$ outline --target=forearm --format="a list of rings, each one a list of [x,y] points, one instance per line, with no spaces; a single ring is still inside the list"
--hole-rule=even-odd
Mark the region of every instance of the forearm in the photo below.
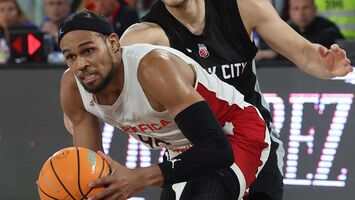
[[[91,134],[87,132],[86,133],[82,132],[75,131],[75,129],[74,128],[73,143],[74,146],[83,147],[90,149],[93,151],[97,152],[98,151],[103,151],[101,135],[95,134]]]
[[[280,24],[273,24],[274,28],[267,27],[263,25],[260,31],[265,40],[269,46],[285,57],[291,61],[299,68],[303,71],[313,76],[320,78],[328,78],[326,72],[320,62],[321,61],[319,56],[318,49],[320,45],[312,43],[302,37],[283,22],[280,22]],[[287,34],[280,34],[277,38],[270,34],[273,29],[284,29]]]
[[[195,103],[178,114],[175,120],[180,129],[193,145],[190,149],[168,161],[158,164],[164,177],[164,184],[166,185],[189,180],[215,171],[219,169],[228,167],[234,162],[233,152],[231,146],[217,120],[205,101]]]
[[[309,74],[316,77],[323,79],[332,78],[333,76],[330,72],[326,70],[325,65],[324,67],[321,61],[321,59],[322,59],[319,54],[319,50],[317,49],[324,47],[321,45],[308,42],[309,43],[305,44],[302,50],[301,54],[295,63],[300,69]]]
[[[266,34],[266,40],[270,46],[282,55],[294,63],[298,68],[307,73],[318,78],[325,79],[334,77],[333,73],[325,66],[326,62],[334,62],[331,60],[327,60],[322,57],[320,53],[320,47],[325,53],[329,50],[323,46],[318,44],[312,43],[299,35],[288,27],[281,25],[286,29],[288,33],[287,35],[281,35],[276,39],[274,38],[270,39],[268,34]]]
[[[206,140],[203,144],[196,145],[192,147],[187,151],[175,157],[170,161],[166,161],[159,164],[161,170],[164,177],[164,185],[174,184],[175,183],[187,181],[216,171],[220,169],[229,167],[233,162],[233,154],[231,149],[229,149],[230,144],[221,145],[217,145],[211,144],[217,141]]]
[[[79,146],[88,148],[96,152],[99,151],[103,151],[102,143],[102,139],[100,127],[97,118],[88,114],[87,115],[87,116],[79,121],[74,121],[73,124],[73,142],[74,146]]]

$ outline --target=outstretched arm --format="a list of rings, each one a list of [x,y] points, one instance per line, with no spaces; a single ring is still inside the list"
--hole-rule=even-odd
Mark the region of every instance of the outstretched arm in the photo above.
[[[66,127],[73,136],[73,142],[74,146],[86,147],[94,151],[103,150],[102,145],[102,141],[101,137],[100,126],[97,118],[90,113],[86,111],[82,102],[79,91],[74,78],[74,74],[67,70],[63,75],[61,83],[60,96],[61,103],[62,109],[64,113],[64,118]]]
[[[268,0],[237,0],[238,5],[242,18],[247,30],[249,33],[253,30],[257,31],[269,46],[293,62],[302,70],[316,77],[325,79],[326,78],[331,78],[337,76],[344,76],[353,70],[350,64],[350,60],[346,57],[346,52],[337,45],[332,45],[330,49],[318,44],[311,43],[296,32],[281,19],[280,18]]]

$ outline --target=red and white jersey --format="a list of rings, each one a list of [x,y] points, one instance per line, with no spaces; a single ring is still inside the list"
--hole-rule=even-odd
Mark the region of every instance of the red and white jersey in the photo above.
[[[173,150],[186,148],[190,146],[190,142],[182,133],[175,123],[173,118],[169,111],[159,112],[153,109],[143,91],[137,77],[137,72],[141,59],[149,52],[155,49],[162,49],[175,55],[194,67],[196,78],[195,89],[209,104],[224,130],[226,134],[233,135],[233,127],[229,123],[237,119],[236,110],[242,111],[247,106],[252,106],[244,101],[244,96],[233,87],[222,81],[214,74],[209,74],[196,62],[184,54],[171,48],[146,44],[136,44],[122,47],[122,54],[124,69],[124,84],[122,92],[114,104],[109,106],[105,105],[99,105],[95,99],[95,95],[86,91],[77,79],[77,84],[86,110],[105,122],[120,129],[141,141],[151,149],[159,149],[163,147]]]

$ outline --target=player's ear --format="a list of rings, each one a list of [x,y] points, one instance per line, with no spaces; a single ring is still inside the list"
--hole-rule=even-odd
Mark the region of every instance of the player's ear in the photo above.
[[[108,36],[108,43],[110,44],[108,44],[112,51],[112,52],[117,53],[119,50],[120,46],[119,42],[119,38],[117,34],[116,33],[112,33],[112,34]]]

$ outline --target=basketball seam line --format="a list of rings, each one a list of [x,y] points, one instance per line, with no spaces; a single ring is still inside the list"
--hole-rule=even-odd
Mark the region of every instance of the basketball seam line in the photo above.
[[[48,197],[55,200],[60,200],[56,198],[51,196],[45,192],[44,192],[42,188],[38,185],[39,190]]]
[[[68,193],[73,200],[75,200],[75,199],[70,192],[69,192],[60,179],[55,170],[52,162],[52,157],[50,160],[51,167],[55,175],[59,182],[67,193]]]
[[[104,159],[103,159],[100,157],[102,161],[102,166],[103,166],[101,170],[100,174],[98,178],[101,178],[103,172],[105,167],[105,163]],[[93,188],[90,188],[90,189],[85,196],[87,199],[87,195],[91,192]]]

